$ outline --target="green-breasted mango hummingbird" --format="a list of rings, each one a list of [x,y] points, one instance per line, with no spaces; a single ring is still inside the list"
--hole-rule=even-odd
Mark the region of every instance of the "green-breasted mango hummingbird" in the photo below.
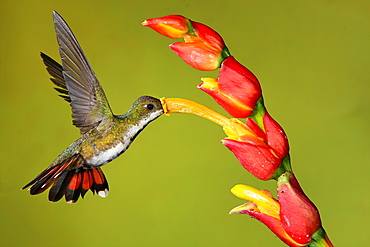
[[[130,145],[141,131],[151,122],[164,113],[160,100],[149,96],[142,96],[135,101],[127,113],[115,116],[112,112],[104,92],[83,51],[68,25],[58,13],[54,11],[53,16],[57,39],[62,63],[61,65],[43,53],[41,55],[48,72],[52,76],[51,81],[56,85],[56,89],[65,100],[71,104],[73,124],[80,129],[81,137],[74,142],[57,157],[52,164],[21,189],[30,188],[30,194],[34,195],[41,193],[50,187],[49,200],[53,202],[58,201],[64,196],[68,203],[75,203],[81,195],[82,198],[90,190],[102,197],[107,197],[109,188],[107,181],[100,167],[116,158],[128,149]]]

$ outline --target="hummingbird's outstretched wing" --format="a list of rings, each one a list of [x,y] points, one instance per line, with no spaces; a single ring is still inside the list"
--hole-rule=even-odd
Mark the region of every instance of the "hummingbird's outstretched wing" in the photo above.
[[[40,54],[42,58],[48,72],[48,73],[53,77],[49,79],[58,87],[53,88],[60,93],[59,97],[61,97],[68,102],[71,103],[71,101],[64,77],[63,76],[63,67],[57,62],[47,55],[41,52]]]
[[[62,60],[62,67],[58,67],[58,63],[51,59],[50,67],[47,65],[49,73],[54,77],[53,83],[61,88],[57,89],[67,101],[71,102],[72,112],[73,124],[80,129],[80,133],[83,134],[95,127],[105,118],[110,118],[114,116],[112,112],[104,92],[83,51],[68,25],[58,13],[53,10],[53,16],[57,39],[59,46],[60,55]],[[62,78],[59,73],[57,72],[62,68]]]

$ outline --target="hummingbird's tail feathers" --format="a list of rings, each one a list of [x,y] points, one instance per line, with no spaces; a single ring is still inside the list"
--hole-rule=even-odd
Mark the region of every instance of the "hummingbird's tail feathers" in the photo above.
[[[42,58],[48,72],[48,73],[53,77],[49,79],[58,87],[53,88],[60,93],[59,97],[61,97],[66,101],[70,103],[71,103],[71,100],[69,96],[69,92],[66,85],[66,82],[63,76],[63,67],[57,62],[47,55],[41,52],[40,55]]]
[[[94,193],[96,192],[100,197],[107,197],[108,195],[109,188],[107,180],[105,176],[100,168],[88,169],[82,169],[65,172],[53,186],[49,192],[49,201],[54,202],[59,201],[64,195],[66,201],[71,204],[77,202],[80,196],[83,198],[89,189]]]
[[[61,175],[65,172],[66,168],[70,166],[72,164],[77,161],[79,155],[76,154],[68,159],[65,160],[59,164],[54,166],[51,166],[46,169],[30,182],[23,187],[22,190],[27,188],[31,186],[30,190],[30,194],[33,195],[39,194],[43,192],[56,182],[55,181],[59,180]]]
[[[104,198],[108,196],[109,192],[109,188],[107,180],[104,174],[100,168],[96,168],[92,170],[91,171],[93,178],[94,183],[93,184],[90,188],[93,193],[97,192],[96,193],[101,197]]]
[[[49,167],[41,173],[33,180],[21,189],[24,189],[30,186],[30,194],[33,195],[39,194],[43,192],[51,186],[48,197],[49,201],[53,202],[57,202],[64,196],[67,203],[76,203],[80,196],[83,198],[88,190],[90,190],[94,193],[96,192],[99,196],[104,197],[108,196],[109,186],[106,178],[102,171],[99,167],[91,169],[92,168],[85,167],[79,162],[84,161],[78,153],[70,158],[55,166]]]

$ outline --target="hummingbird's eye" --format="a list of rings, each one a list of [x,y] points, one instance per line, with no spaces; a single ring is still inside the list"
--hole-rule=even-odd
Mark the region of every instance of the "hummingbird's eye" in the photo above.
[[[150,103],[146,105],[146,108],[149,110],[153,110],[155,106],[156,105]]]

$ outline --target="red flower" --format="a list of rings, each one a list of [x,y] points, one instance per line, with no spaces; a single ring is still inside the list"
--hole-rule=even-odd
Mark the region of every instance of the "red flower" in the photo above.
[[[293,174],[289,171],[280,176],[278,183],[278,196],[279,200],[275,200],[268,191],[262,190],[260,191],[252,187],[245,185],[237,185],[232,188],[232,193],[236,196],[250,201],[231,210],[229,214],[247,214],[257,219],[263,223],[285,243],[290,246],[306,246],[315,238],[315,243],[320,242],[322,246],[333,246],[325,233],[320,235],[316,233],[322,233],[321,223],[319,214],[313,203],[306,197]]]
[[[245,136],[233,137],[222,140],[222,143],[230,150],[231,150],[242,165],[246,169],[253,175],[259,179],[263,180],[267,180],[271,179],[278,168],[289,151],[289,147],[288,140],[283,130],[277,122],[265,111],[262,120],[264,130],[258,125],[254,119],[248,117],[246,124],[251,131],[260,139],[264,140],[265,145],[256,145],[248,141]]]
[[[278,196],[281,208],[280,215],[282,224],[288,235],[298,243],[305,244],[311,241],[311,237],[321,226],[321,222],[318,210],[312,202],[308,198],[303,191],[293,173],[289,172],[286,172],[279,177],[278,182]]]
[[[265,190],[258,190],[252,187],[245,185],[240,184],[233,187],[230,191],[237,197],[250,201],[246,203],[235,208],[230,211],[230,214],[246,214],[258,220],[264,224],[277,236],[285,243],[290,246],[302,246],[295,242],[286,232],[280,220],[280,206],[279,202],[272,197],[270,192]]]
[[[188,19],[180,15],[170,15],[165,17],[148,19],[143,22],[142,25],[149,27],[161,34],[167,37],[174,39],[182,38],[184,35],[188,33]]]
[[[232,116],[236,118],[245,118],[251,115],[257,101],[261,97],[262,91],[259,82],[252,72],[235,60],[234,56],[228,56],[222,63],[218,79],[208,78],[203,78],[201,83],[197,87],[207,93]]]
[[[170,48],[187,63],[196,69],[208,71],[218,69],[222,61],[228,52],[223,40],[219,34],[209,27],[200,23],[192,21],[182,16],[176,15],[171,15],[163,17],[145,20],[142,24],[149,27],[163,35],[172,38],[184,38],[185,43],[181,42],[177,42],[170,45]]]

